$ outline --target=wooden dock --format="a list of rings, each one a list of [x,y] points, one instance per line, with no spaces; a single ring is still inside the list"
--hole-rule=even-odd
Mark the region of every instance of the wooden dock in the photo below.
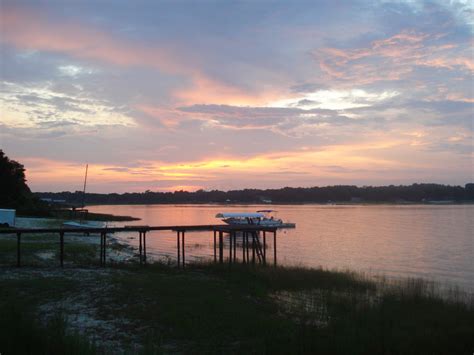
[[[147,237],[159,237],[158,234],[148,234],[154,231],[171,231],[176,232],[177,266],[184,268],[186,264],[185,239],[186,233],[208,231],[213,233],[213,240],[214,262],[223,264],[226,260],[230,265],[238,261],[237,253],[238,253],[237,240],[240,240],[241,258],[242,263],[256,263],[267,264],[267,237],[273,237],[273,265],[277,264],[277,233],[278,227],[271,227],[255,225],[220,225],[184,225],[162,226],[135,226],[92,228],[15,228],[0,230],[0,234],[15,234],[17,239],[17,266],[21,267],[21,243],[23,235],[34,234],[57,234],[59,238],[59,266],[64,267],[64,257],[65,235],[70,234],[91,234],[100,236],[100,266],[106,266],[107,244],[107,236],[114,233],[133,232],[138,233],[139,239],[138,252],[139,262],[142,266],[147,264]],[[225,248],[224,237],[228,238],[228,257],[225,259]],[[291,226],[283,226],[283,228],[295,228]]]

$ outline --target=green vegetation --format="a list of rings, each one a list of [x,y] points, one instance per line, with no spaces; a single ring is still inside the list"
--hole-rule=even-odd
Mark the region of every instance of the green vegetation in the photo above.
[[[66,237],[64,270],[58,267],[58,235],[33,235],[24,236],[22,243],[22,268],[11,267],[16,264],[16,237],[2,235],[0,242],[0,354],[104,354],[124,351],[128,354],[191,353],[247,353],[382,354],[470,354],[474,349],[474,296],[458,290],[443,290],[435,283],[417,279],[390,280],[373,278],[356,273],[301,268],[206,264],[188,265],[184,271],[158,262],[141,268],[136,262],[127,263],[109,262],[108,268],[98,268],[98,236],[76,238],[72,235]],[[111,237],[108,256],[121,252],[126,246],[114,242]],[[48,224],[58,223],[51,219]]]
[[[29,280],[28,285],[13,281],[7,282],[2,285],[0,307],[0,353],[5,354],[75,354],[79,355],[96,354],[97,350],[88,340],[75,333],[68,330],[64,316],[60,312],[56,313],[45,322],[41,324],[35,313],[36,300],[40,299],[44,300],[59,296],[67,288],[72,288],[73,284],[62,279]],[[25,292],[22,296],[18,297],[17,291]],[[34,298],[28,295],[27,291],[34,293]]]
[[[196,353],[295,353],[352,354],[383,353],[452,354],[472,353],[474,346],[474,301],[458,291],[442,298],[436,285],[422,280],[377,281],[356,273],[297,268],[228,266],[202,264],[190,265],[184,272],[158,263],[141,268],[136,265],[110,266],[106,271],[89,269],[89,279],[84,280],[82,269],[57,270],[49,277],[0,280],[0,312],[10,316],[0,317],[2,338],[18,340],[18,353],[31,353],[26,349],[46,349],[35,353],[69,353],[70,345],[84,351],[75,353],[102,353],[101,343],[93,346],[75,332],[59,314],[52,314],[53,324],[34,322],[25,325],[25,319],[35,319],[34,307],[49,302],[74,298],[85,301],[86,307],[96,310],[95,317],[102,322],[111,323],[124,319],[115,334],[122,338],[120,348],[132,353],[139,352],[149,354],[173,352]],[[134,343],[141,344],[141,349],[134,348]],[[112,354],[118,350],[108,349]]]

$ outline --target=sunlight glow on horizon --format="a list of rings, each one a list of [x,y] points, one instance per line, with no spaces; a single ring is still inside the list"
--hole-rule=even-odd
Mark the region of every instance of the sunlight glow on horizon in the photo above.
[[[80,189],[84,165],[89,162],[91,192],[170,191],[178,187],[228,190],[249,187],[312,186],[316,185],[408,183],[428,181],[461,185],[474,180],[473,145],[474,94],[472,88],[474,71],[472,19],[465,15],[471,10],[468,2],[385,1],[359,4],[357,0],[336,5],[330,2],[301,3],[237,3],[218,6],[185,2],[183,8],[174,3],[147,2],[139,9],[125,2],[110,6],[100,2],[67,3],[58,7],[54,1],[37,2],[5,0],[1,2],[0,53],[2,65],[0,76],[0,150],[26,166],[28,181],[33,190],[62,191]]]

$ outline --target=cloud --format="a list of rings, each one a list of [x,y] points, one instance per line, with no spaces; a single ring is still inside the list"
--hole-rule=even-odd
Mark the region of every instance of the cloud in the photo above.
[[[104,64],[125,67],[145,67],[158,70],[167,75],[180,76],[185,87],[175,90],[174,94],[175,98],[185,103],[194,102],[201,102],[206,103],[213,99],[219,98],[223,102],[236,104],[261,102],[267,97],[267,93],[249,92],[240,88],[207,75],[201,68],[190,61],[183,59],[188,57],[186,52],[171,49],[171,45],[164,43],[139,43],[116,37],[94,26],[85,26],[74,21],[61,21],[57,19],[53,20],[42,12],[20,7],[4,6],[2,10],[2,36],[0,40],[8,44],[24,50],[34,50],[65,54],[77,59],[97,61]],[[61,67],[64,74],[71,75],[76,75],[80,72],[79,67],[69,65]]]
[[[342,49],[329,47],[313,50],[313,56],[322,71],[330,80],[354,83],[361,85],[371,84],[380,81],[394,81],[411,78],[416,67],[426,67],[438,69],[455,70],[466,73],[472,73],[474,69],[474,62],[470,53],[470,43],[461,45],[454,43],[447,43],[442,40],[446,36],[442,34],[428,34],[415,31],[404,30],[399,33],[387,38],[372,41],[367,47],[351,49]]]
[[[10,156],[28,162],[30,181],[37,190],[40,186],[74,188],[83,175],[83,166],[87,162],[94,166],[92,186],[98,191],[142,191],[146,189],[172,189],[179,186],[214,188],[271,187],[341,183],[410,182],[433,179],[439,182],[464,183],[472,177],[472,115],[472,27],[468,26],[469,7],[452,2],[377,1],[335,5],[332,1],[304,5],[250,3],[189,5],[170,2],[143,3],[140,7],[130,3],[72,2],[59,7],[48,1],[38,4],[5,0],[2,4],[0,51],[2,66],[0,129],[0,145]]]
[[[316,109],[306,110],[295,107],[246,107],[223,105],[195,105],[178,108],[180,111],[185,112],[196,119],[205,121],[207,125],[228,129],[243,130],[254,129],[263,129],[270,130],[279,134],[290,135],[310,134],[315,133],[307,129],[311,126],[315,128],[322,125],[345,125],[358,124],[362,121],[357,122],[345,116],[340,114],[336,111],[324,109]]]
[[[134,120],[122,108],[114,106],[108,102],[91,97],[86,94],[80,95],[70,95],[55,91],[50,85],[40,86],[31,85],[25,86],[8,82],[2,82],[3,91],[0,96],[0,101],[2,105],[2,116],[0,120],[4,125],[20,128],[54,128],[60,126],[94,127],[107,125],[124,126],[135,126]]]

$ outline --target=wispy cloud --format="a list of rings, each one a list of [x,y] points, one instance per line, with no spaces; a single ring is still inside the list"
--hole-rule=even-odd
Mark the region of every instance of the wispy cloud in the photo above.
[[[466,43],[461,46],[454,43],[447,43],[443,40],[444,34],[428,34],[407,30],[403,31],[390,37],[372,41],[367,47],[353,49],[323,48],[313,51],[313,56],[318,62],[321,69],[330,79],[344,81],[354,84],[363,85],[381,81],[387,81],[409,79],[416,67],[422,67],[441,68],[449,70],[458,70],[470,73],[474,70],[474,63],[470,47],[470,43]]]

